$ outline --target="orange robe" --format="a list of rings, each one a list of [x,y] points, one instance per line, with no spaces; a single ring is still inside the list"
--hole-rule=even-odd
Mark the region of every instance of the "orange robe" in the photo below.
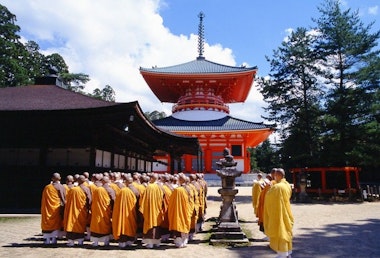
[[[163,231],[169,231],[169,226],[168,213],[168,209],[171,193],[172,195],[172,191],[168,186],[164,184],[163,187],[163,188],[165,192],[164,197],[164,201],[163,220],[161,224]],[[165,234],[170,232],[162,232],[165,233]]]
[[[87,204],[87,197],[85,193],[79,185],[70,189],[69,193],[67,194],[64,217],[64,228],[66,232],[70,232],[82,234],[86,233],[86,227],[88,220],[89,214]]]
[[[112,215],[111,198],[107,191],[104,187],[97,187],[92,194],[91,217],[91,222],[90,226],[91,236],[100,237],[107,235],[112,233],[112,226],[111,219]]]
[[[199,208],[200,204],[199,203],[199,192],[197,186],[196,186],[192,183],[191,183],[188,185],[191,189],[191,194],[193,202],[193,206],[191,218],[191,225],[190,230],[191,232],[195,232],[196,226],[197,220],[198,222]],[[199,185],[198,186],[199,188]]]
[[[149,229],[150,230],[154,228],[160,226],[163,220],[163,200],[164,194],[160,186],[156,183],[149,183],[145,190],[140,198],[140,202],[139,211],[142,213],[144,222],[143,223],[143,234],[147,234]]]
[[[116,195],[116,199],[115,200],[112,218],[112,227],[113,235],[115,240],[119,240],[123,242],[130,240],[134,240],[136,236],[137,228],[137,224],[136,203],[137,199],[135,195],[131,189],[127,187],[123,187]]]
[[[266,194],[264,202],[264,229],[265,234],[269,237],[270,241],[270,246],[274,251],[279,252],[287,252],[292,250],[292,231],[294,220],[290,204],[290,200],[292,193],[291,187],[288,182],[284,179],[283,179],[271,187]]]
[[[41,228],[43,233],[49,233],[56,230],[61,230],[63,225],[63,221],[61,213],[61,209],[64,207],[61,205],[61,201],[58,190],[54,187],[53,183],[45,186],[42,193],[41,204]]]
[[[187,190],[184,186],[180,186],[175,188],[170,198],[168,213],[169,223],[169,231],[175,231],[183,233],[188,233],[190,232],[192,212],[193,210],[193,206],[191,203],[190,189]]]

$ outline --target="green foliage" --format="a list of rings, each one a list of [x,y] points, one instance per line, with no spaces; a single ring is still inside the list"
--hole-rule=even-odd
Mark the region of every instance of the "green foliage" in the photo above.
[[[380,146],[380,130],[379,126],[380,114],[379,87],[380,77],[380,63],[379,50],[375,50],[380,37],[380,31],[371,32],[374,22],[366,26],[360,21],[358,13],[350,10],[342,10],[337,0],[327,0],[319,9],[321,16],[317,19],[313,19],[317,26],[308,31],[304,28],[297,28],[281,46],[273,52],[273,56],[266,59],[271,63],[270,79],[258,78],[258,87],[268,105],[268,120],[273,121],[280,125],[279,134],[281,143],[278,150],[281,160],[285,167],[324,166],[358,166],[375,168],[379,166]]]
[[[91,96],[95,98],[100,99],[111,102],[115,102],[115,93],[113,89],[110,85],[107,85],[101,90],[98,88],[95,89],[92,94],[88,94]]]
[[[149,112],[144,112],[144,115],[151,121],[157,120],[160,119],[167,117],[166,113],[165,112],[161,112],[156,110],[151,112],[147,111]]]
[[[10,12],[5,6],[0,5],[0,87],[8,87],[24,85],[29,85],[34,83],[35,78],[43,76],[49,75],[52,67],[56,70],[66,86],[71,90],[80,92],[84,89],[84,85],[90,80],[88,75],[81,73],[70,73],[69,68],[62,56],[57,53],[54,53],[46,56],[41,53],[39,45],[33,41],[28,41],[25,45],[20,42],[20,37],[18,34],[20,31],[20,27],[16,23],[16,16]]]

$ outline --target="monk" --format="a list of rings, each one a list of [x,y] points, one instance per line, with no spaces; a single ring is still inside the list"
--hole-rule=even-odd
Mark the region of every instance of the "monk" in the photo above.
[[[168,214],[168,207],[171,194],[174,189],[170,181],[170,175],[168,174],[164,174],[161,178],[162,188],[163,188],[165,192],[164,197],[164,207],[163,211],[164,215],[163,217],[163,221],[161,224],[161,241],[164,242],[168,241],[170,237],[169,225]]]
[[[199,225],[197,225],[198,221],[199,212],[200,204],[200,200],[202,193],[201,187],[199,183],[197,182],[197,178],[195,174],[191,174],[189,177],[190,181],[188,185],[191,189],[191,194],[193,202],[193,206],[194,206],[192,213],[191,224],[189,235],[189,240],[193,240],[194,236],[198,231]]]
[[[78,182],[78,186],[72,188],[67,195],[65,208],[64,221],[64,228],[66,232],[66,237],[68,240],[67,246],[74,247],[74,241],[78,241],[78,245],[83,245],[86,229],[88,222],[89,212],[91,205],[92,198],[90,189],[86,185],[86,179],[84,175],[80,175],[77,181]]]
[[[258,217],[258,207],[257,207],[260,194],[262,189],[260,185],[263,182],[262,175],[261,173],[258,173],[257,178],[258,179],[254,181],[252,187],[252,203],[254,211],[256,217]]]
[[[276,252],[277,252],[278,257],[291,257],[292,251],[292,239],[293,235],[292,232],[294,220],[290,204],[290,200],[292,193],[291,187],[285,178],[285,171],[281,168],[276,170],[274,177],[276,183],[270,188],[266,194],[264,204],[264,227],[265,233],[269,238],[270,244],[270,248]]]
[[[179,186],[174,189],[171,195],[169,205],[168,211],[169,223],[169,229],[172,233],[174,239],[174,243],[176,247],[181,248],[185,248],[188,242],[192,216],[193,208],[191,197],[191,191],[190,187],[186,183],[186,176],[182,174],[178,178],[178,182]]]
[[[202,193],[200,197],[200,202],[198,219],[197,226],[197,231],[202,231],[203,223],[205,222],[205,218],[207,206],[207,183],[204,179],[204,175],[201,173],[197,173],[196,176],[197,176],[197,180],[201,186],[201,191]]]
[[[135,193],[128,187],[121,187],[116,196],[112,216],[112,227],[113,235],[114,239],[118,241],[120,249],[131,245],[135,242],[136,238],[137,228],[137,220],[136,201],[137,199]],[[132,182],[132,178],[126,178]]]
[[[270,175],[269,173],[261,184],[262,191],[261,192],[259,198],[257,208],[258,206],[258,220],[259,230],[263,232],[264,232],[264,222],[263,224],[264,218],[264,206],[265,196],[268,191],[272,185],[273,185],[277,182],[274,179],[274,174],[276,170],[276,168],[273,168],[270,173]],[[270,238],[266,239],[267,240]]]
[[[160,247],[161,242],[161,234],[160,227],[163,220],[163,212],[164,190],[158,184],[158,174],[152,174],[151,178],[144,191],[140,198],[140,205],[139,209],[143,216],[143,243],[146,244],[146,248]]]
[[[91,239],[93,242],[93,246],[98,246],[98,242],[103,242],[104,246],[108,246],[110,241],[110,237],[112,234],[112,225],[111,221],[112,215],[112,209],[115,198],[115,192],[109,185],[110,180],[108,176],[103,176],[102,181],[103,185],[96,188],[93,193],[92,198],[91,213],[92,211],[90,229],[91,233]]]
[[[64,188],[65,186],[66,194],[68,194],[69,190],[75,186],[74,183],[74,177],[72,175],[68,175],[66,178],[66,180],[65,184],[63,184]]]
[[[61,177],[59,173],[54,173],[51,179],[51,183],[45,186],[42,193],[41,204],[41,227],[45,244],[57,244],[57,239],[63,229],[63,215],[64,207],[66,200],[66,191],[63,185],[60,183]]]

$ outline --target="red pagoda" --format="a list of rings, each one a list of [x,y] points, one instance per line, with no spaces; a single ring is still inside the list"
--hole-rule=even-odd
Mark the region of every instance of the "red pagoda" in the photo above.
[[[204,44],[204,30],[203,21],[204,15],[201,11],[198,17],[200,18],[198,38],[198,49],[199,55],[195,60],[182,64],[166,67],[140,68],[140,72],[153,92],[161,102],[174,103],[171,116],[153,121],[158,128],[174,133],[187,136],[197,137],[202,149],[200,157],[188,155],[183,155],[181,163],[173,164],[169,156],[156,157],[158,161],[153,167],[154,172],[174,172],[168,170],[174,165],[174,171],[179,172],[193,173],[199,171],[206,173],[216,173],[216,162],[223,157],[223,150],[227,147],[238,163],[236,168],[247,174],[250,170],[250,157],[247,148],[256,146],[265,140],[274,131],[273,127],[260,123],[251,122],[231,117],[228,103],[241,103],[245,101],[250,90],[258,67],[237,67],[224,65],[209,61],[203,56]],[[171,164],[170,167],[164,164]]]

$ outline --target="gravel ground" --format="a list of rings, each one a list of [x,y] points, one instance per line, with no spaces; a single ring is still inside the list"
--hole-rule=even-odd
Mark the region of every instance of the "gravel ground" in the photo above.
[[[268,242],[264,240],[265,236],[258,228],[251,203],[251,187],[236,187],[239,191],[236,197],[236,205],[239,216],[240,224],[249,241],[248,246],[237,246],[209,245],[208,239],[215,219],[219,214],[221,199],[217,191],[219,187],[209,187],[207,216],[209,220],[204,227],[204,232],[198,233],[193,241],[186,248],[176,249],[172,243],[163,244],[159,249],[145,249],[140,244],[128,249],[120,250],[115,242],[109,247],[92,248],[90,242],[85,242],[84,247],[66,247],[66,241],[60,240],[57,245],[44,247],[40,227],[40,215],[0,214],[0,257],[38,257],[42,258],[53,257],[113,257],[153,257],[157,258],[184,257],[190,258],[207,257],[229,258],[262,257],[275,257],[275,253],[267,247]],[[380,242],[379,238],[380,226],[380,202],[366,202],[362,203],[291,204],[295,219],[293,244],[294,248],[292,257],[380,257]]]

